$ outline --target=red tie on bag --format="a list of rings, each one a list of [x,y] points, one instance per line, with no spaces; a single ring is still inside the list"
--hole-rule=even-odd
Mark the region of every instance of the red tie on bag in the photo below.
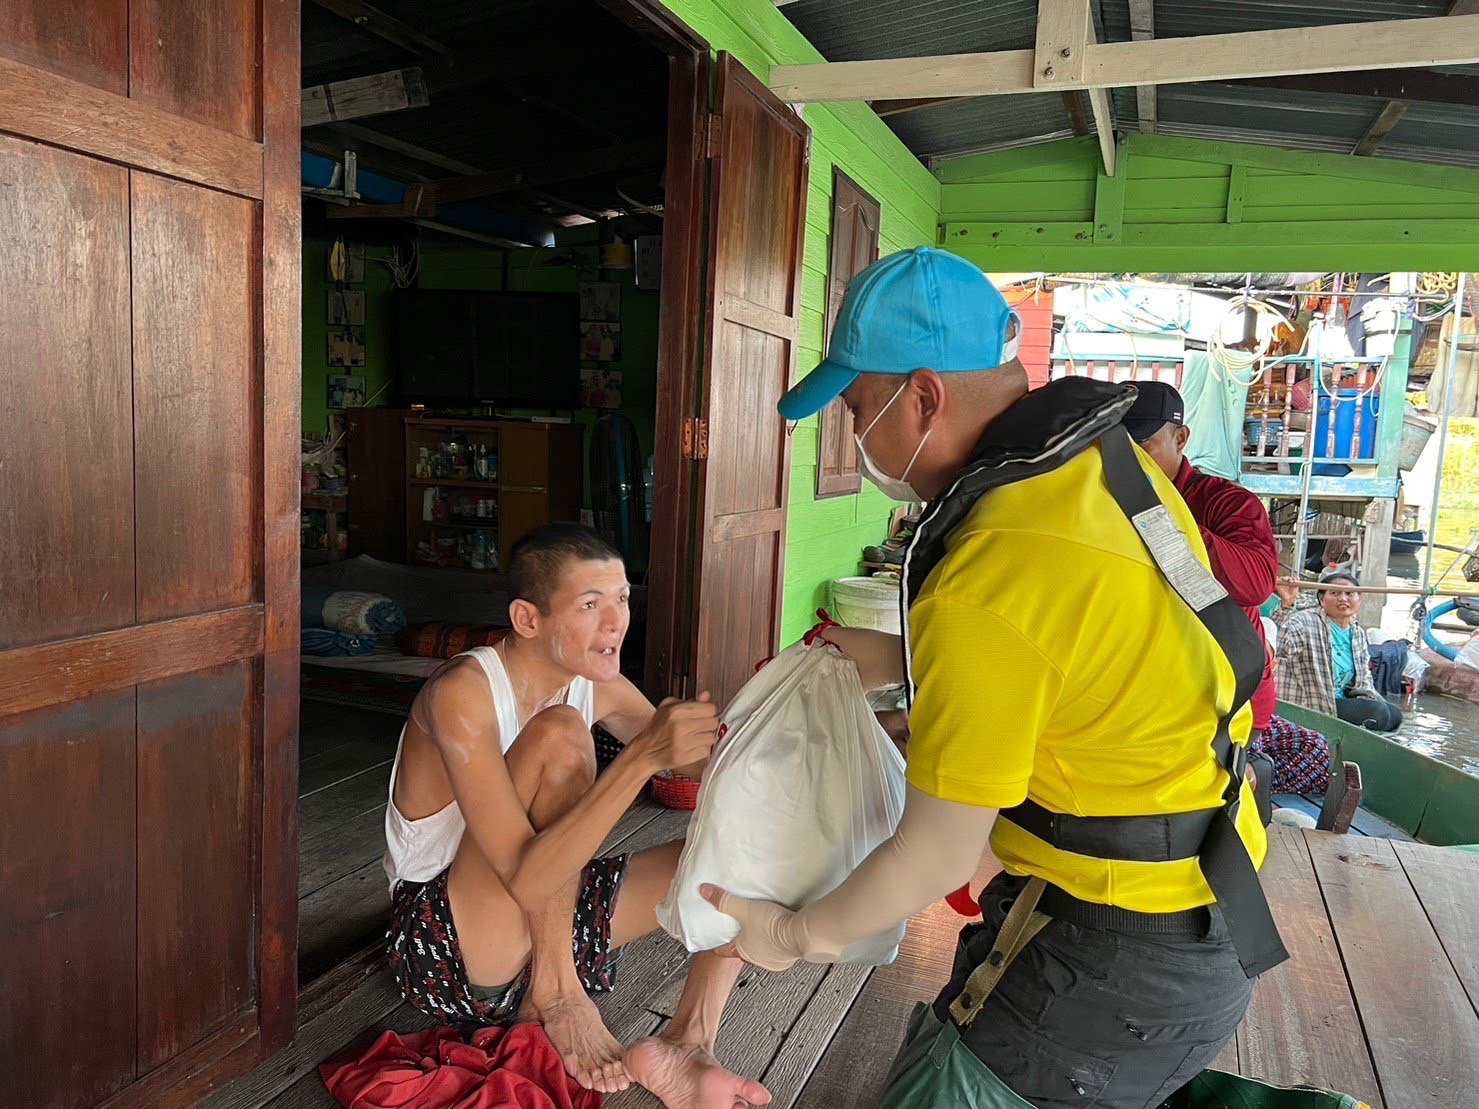
[[[827,630],[843,627],[832,619],[825,608],[819,608],[816,613],[819,623],[812,627],[803,637],[802,641],[807,647],[814,646],[818,639],[826,641],[824,634]],[[754,667],[754,672],[759,673],[775,656],[769,656],[756,663]]]

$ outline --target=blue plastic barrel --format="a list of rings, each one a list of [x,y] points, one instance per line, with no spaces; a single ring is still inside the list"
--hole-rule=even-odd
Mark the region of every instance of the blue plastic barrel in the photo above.
[[[1377,415],[1379,411],[1379,394],[1373,390],[1362,398],[1360,389],[1339,389],[1336,396],[1319,390],[1313,440],[1309,454],[1316,458],[1358,458],[1375,462]],[[1349,465],[1325,463],[1312,466],[1316,475],[1342,476],[1350,472]],[[1334,447],[1330,442],[1331,409],[1334,409]],[[1360,428],[1357,436],[1356,425],[1358,409],[1360,413]]]

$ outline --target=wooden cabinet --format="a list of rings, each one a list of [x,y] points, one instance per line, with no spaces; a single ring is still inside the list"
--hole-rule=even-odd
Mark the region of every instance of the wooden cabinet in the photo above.
[[[354,409],[349,413],[350,451],[349,552],[412,564],[495,570],[506,567],[513,543],[533,526],[553,521],[578,519],[582,496],[583,458],[582,429],[576,425],[499,420],[449,419],[390,409]]]

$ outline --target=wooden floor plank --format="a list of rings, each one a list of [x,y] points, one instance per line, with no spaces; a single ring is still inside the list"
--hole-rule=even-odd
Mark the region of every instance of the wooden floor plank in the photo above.
[[[949,979],[955,946],[962,918],[943,903],[938,903],[912,919],[896,963],[876,970],[859,994],[813,1074],[803,1088],[794,1105],[811,1109],[837,1109],[842,1106],[874,1104],[889,1068],[903,1040],[906,1024],[916,1003],[932,1001]]]
[[[1450,961],[1472,1004],[1479,1011],[1479,855],[1420,844],[1396,843],[1394,849]]]
[[[335,718],[339,714],[343,712],[342,708],[323,702],[314,701],[306,699],[300,699],[299,724],[300,736],[307,734],[320,725]]]
[[[1383,1104],[1335,936],[1327,918],[1306,841],[1301,831],[1275,825],[1269,828],[1269,849],[1262,871],[1262,883],[1291,960],[1262,976],[1254,986],[1253,1001],[1238,1033],[1239,1072],[1280,1085],[1309,1083],[1354,1094],[1377,1108]]]
[[[301,900],[299,907],[299,982],[308,982],[383,935],[388,923],[391,903],[386,876],[378,858]]]
[[[337,827],[344,822],[386,803],[389,789],[389,763],[369,769],[301,799],[299,805],[301,839],[306,842]]]
[[[391,1013],[402,1005],[399,993],[388,971],[383,969],[364,978],[358,987],[338,1004],[300,1026],[292,1044],[285,1050],[236,1081],[222,1088],[203,1104],[203,1109],[253,1109],[264,1104],[306,1076],[317,1082],[316,1068],[321,1062],[342,1052],[346,1046],[369,1030],[380,1026]]]
[[[1211,1065],[1212,1069],[1238,1074],[1243,1074],[1240,1058],[1239,1038],[1236,1034],[1228,1043]]]
[[[304,898],[343,877],[382,857],[385,847],[384,802],[302,843],[300,848],[299,897]]]
[[[393,760],[395,752],[395,737],[388,738],[371,733],[349,738],[323,753],[304,758],[300,762],[299,797],[305,797],[370,768],[388,764]]]
[[[433,1022],[431,1018],[403,1002],[327,1054],[323,1061],[331,1060],[368,1047],[382,1032],[388,1029],[404,1034],[422,1030],[431,1026]],[[310,1069],[284,1090],[265,1104],[265,1109],[330,1109],[338,1104],[325,1086],[315,1064]]]
[[[760,1079],[772,1095],[771,1109],[791,1109],[859,994],[874,971],[873,967],[845,964],[832,967],[815,994],[785,1038],[778,1052]]]
[[[1472,1006],[1389,840],[1306,832],[1306,839],[1353,991],[1386,1103],[1394,1109],[1423,1106],[1444,1107],[1479,1105],[1479,1025]]]

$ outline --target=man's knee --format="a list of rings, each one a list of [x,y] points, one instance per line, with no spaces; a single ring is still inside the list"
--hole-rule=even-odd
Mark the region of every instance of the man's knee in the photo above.
[[[526,725],[518,741],[535,749],[544,774],[563,780],[594,780],[596,767],[593,737],[581,713],[568,705],[556,705],[538,712]]]

